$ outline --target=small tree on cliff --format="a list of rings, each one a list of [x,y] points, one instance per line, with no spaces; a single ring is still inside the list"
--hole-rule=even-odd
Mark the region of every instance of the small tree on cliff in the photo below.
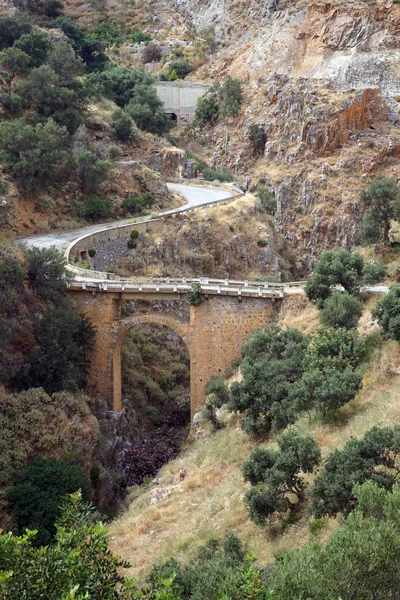
[[[374,179],[367,190],[362,191],[360,197],[369,209],[361,224],[361,238],[364,243],[376,243],[382,241],[386,244],[389,242],[389,233],[392,219],[400,220],[400,189],[395,178],[383,178],[381,179]]]

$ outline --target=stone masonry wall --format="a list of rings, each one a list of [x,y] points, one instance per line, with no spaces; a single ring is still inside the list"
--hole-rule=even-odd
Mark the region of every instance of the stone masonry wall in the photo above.
[[[96,328],[96,337],[95,346],[91,354],[91,369],[89,379],[91,390],[103,396],[116,411],[121,410],[121,350],[124,338],[130,329],[140,323],[155,323],[169,327],[177,333],[187,345],[190,356],[190,387],[192,416],[204,404],[206,384],[212,376],[222,374],[232,361],[240,356],[242,346],[250,337],[254,331],[264,326],[270,321],[274,309],[279,308],[280,300],[260,298],[244,298],[239,301],[238,297],[220,296],[208,296],[199,307],[190,306],[190,319],[185,315],[157,312],[140,313],[129,317],[121,318],[120,311],[122,301],[126,299],[124,294],[100,292],[69,291],[70,295],[90,319]],[[149,299],[149,311],[151,311],[151,299],[156,306],[159,301],[155,294]],[[135,300],[131,292],[128,299]]]

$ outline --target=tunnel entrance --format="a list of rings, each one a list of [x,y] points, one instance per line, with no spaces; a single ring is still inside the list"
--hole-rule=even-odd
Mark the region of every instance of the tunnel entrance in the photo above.
[[[174,123],[176,126],[178,123],[178,115],[175,113],[167,113],[170,117],[171,119]]]

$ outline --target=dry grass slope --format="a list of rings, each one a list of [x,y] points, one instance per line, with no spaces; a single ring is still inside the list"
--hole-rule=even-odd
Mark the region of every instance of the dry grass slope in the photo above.
[[[151,504],[151,490],[156,487],[152,484],[133,490],[131,496],[132,501],[126,513],[112,524],[110,533],[113,550],[133,564],[129,574],[142,580],[154,562],[163,560],[172,555],[184,560],[211,536],[218,536],[230,529],[246,541],[261,563],[266,563],[272,560],[276,552],[293,549],[306,543],[312,537],[308,527],[309,517],[303,515],[293,526],[260,529],[249,521],[243,503],[243,498],[246,488],[240,470],[243,461],[247,459],[254,442],[241,431],[237,417],[231,414],[227,428],[211,436],[204,435],[188,445],[181,456],[164,467],[160,473],[159,488],[174,486],[170,495],[155,504]],[[364,372],[364,387],[355,399],[341,410],[335,419],[328,422],[303,418],[295,426],[303,433],[312,433],[318,441],[325,457],[333,448],[340,448],[352,437],[360,437],[375,424],[390,425],[400,422],[400,346],[394,342],[385,342],[375,352]],[[318,319],[314,308],[303,298],[296,298],[281,316],[282,325],[294,325],[306,333],[310,333],[318,327]],[[368,309],[360,327],[370,332]],[[322,535],[327,537],[336,525],[335,520],[331,520]],[[186,469],[187,476],[183,482],[178,481],[180,468]]]

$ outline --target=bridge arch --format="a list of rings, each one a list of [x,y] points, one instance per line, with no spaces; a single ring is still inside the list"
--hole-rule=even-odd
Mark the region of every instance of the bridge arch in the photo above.
[[[120,411],[122,407],[122,390],[121,353],[124,340],[128,333],[136,326],[140,324],[155,324],[165,326],[178,334],[185,344],[189,354],[190,366],[190,386],[191,410],[192,416],[194,411],[194,399],[192,395],[192,385],[192,376],[195,365],[194,362],[192,344],[192,337],[190,334],[190,326],[172,315],[160,313],[148,313],[129,317],[119,321],[117,327],[114,337],[116,341],[113,348],[112,361],[113,402],[113,411]]]

